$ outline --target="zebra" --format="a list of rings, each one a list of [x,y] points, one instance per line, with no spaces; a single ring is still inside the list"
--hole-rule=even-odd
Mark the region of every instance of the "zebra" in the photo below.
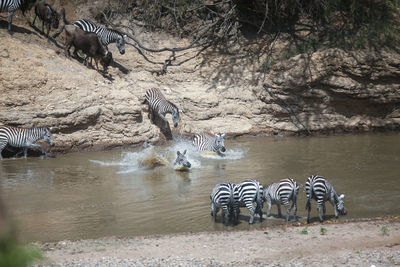
[[[183,166],[185,168],[189,168],[191,167],[191,163],[187,160],[186,155],[186,151],[185,149],[183,153],[182,153],[179,151],[177,151],[177,157],[174,163],[174,166]]]
[[[4,148],[8,145],[15,147],[20,147],[24,148],[24,157],[27,158],[27,152],[28,148],[32,149],[33,148],[41,148],[42,154],[46,154],[42,146],[34,143],[40,139],[43,139],[52,146],[53,144],[53,139],[49,129],[47,128],[32,128],[28,129],[11,127],[1,126],[0,129],[0,159],[2,159],[1,153]]]
[[[326,210],[325,203],[328,199],[334,208],[335,213],[335,217],[338,218],[338,211],[342,215],[346,215],[347,211],[345,210],[343,201],[344,195],[341,193],[340,197],[333,187],[324,177],[317,175],[313,175],[308,178],[305,187],[307,199],[306,208],[308,211],[307,222],[310,223],[311,200],[314,199],[318,202],[317,208],[319,216],[319,221],[322,222],[323,218],[321,215],[321,206],[323,209],[323,216],[325,217]]]
[[[32,8],[36,1],[37,0],[0,0],[0,12],[7,11],[8,13],[8,30],[11,34],[11,28],[13,15],[16,10],[21,9],[24,15],[26,11]]]
[[[93,32],[97,34],[102,45],[106,48],[106,49],[108,53],[108,44],[115,42],[117,47],[118,47],[120,54],[124,54],[125,52],[125,38],[128,36],[115,30],[107,28],[103,26],[100,26],[88,19],[80,19],[76,21],[72,24],[80,28],[86,32]]]
[[[280,217],[282,216],[280,206],[281,204],[285,205],[286,209],[286,222],[288,222],[290,215],[290,210],[294,207],[294,216],[297,220],[296,216],[297,208],[296,201],[297,203],[297,196],[299,187],[294,179],[290,178],[286,178],[288,179],[283,179],[276,183],[269,185],[265,186],[263,198],[267,203],[267,216],[269,218],[272,204],[276,204],[278,209],[278,214]],[[289,207],[289,201],[292,200],[292,205],[293,206]]]
[[[234,193],[234,189],[236,185],[228,182],[229,183],[221,183],[216,185],[213,189],[210,195],[211,205],[211,217],[212,215],[215,221],[216,215],[221,207],[222,210],[222,215],[223,221],[226,225],[232,215],[236,221],[237,220],[239,213],[238,203],[235,199]]]
[[[224,144],[224,140],[225,134],[215,134],[215,136],[213,136],[206,134],[197,134],[194,136],[193,145],[200,151],[210,151],[215,152],[222,156],[223,154],[226,150]]]
[[[258,181],[254,180],[245,180],[235,186],[234,191],[235,202],[237,202],[239,206],[246,206],[250,213],[250,217],[249,224],[253,224],[254,218],[254,213],[258,213],[260,217],[260,220],[262,220],[263,195],[263,187]],[[253,202],[256,202],[256,207],[253,206]]]
[[[154,112],[156,112],[161,119],[168,125],[170,125],[165,117],[165,115],[169,112],[172,116],[174,127],[178,127],[179,115],[179,110],[176,105],[171,102],[167,100],[158,88],[153,88],[146,91],[145,100],[145,102],[147,102],[149,106],[149,115],[150,119],[154,124]]]

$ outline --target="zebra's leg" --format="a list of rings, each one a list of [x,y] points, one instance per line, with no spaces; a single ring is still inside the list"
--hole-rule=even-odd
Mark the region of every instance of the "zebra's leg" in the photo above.
[[[246,203],[246,206],[250,212],[250,215],[249,224],[253,224],[254,218],[255,210],[251,202],[247,202],[249,203]]]
[[[7,141],[6,140],[1,142],[0,143],[0,160],[4,159],[2,158],[2,154],[1,154],[3,150],[6,146],[7,145]]]
[[[8,30],[11,35],[12,33],[11,28],[13,15],[14,11],[9,11],[8,14]]]
[[[217,212],[218,212],[218,206],[217,208],[214,202],[212,202],[211,205],[211,216],[213,216],[214,220],[215,220]]]
[[[281,209],[280,204],[276,204],[277,206],[278,212],[278,216],[281,217],[282,217]]]
[[[338,210],[336,205],[335,204],[334,199],[330,198],[332,199],[329,199],[330,202],[334,208],[335,216],[336,220],[337,219],[339,214],[338,215]]]
[[[222,212],[223,220],[224,224],[228,224],[229,220],[229,210],[227,206],[225,205],[223,206],[222,207]]]
[[[262,209],[262,204],[259,205],[258,203],[257,206],[258,213],[260,217],[260,221],[262,221],[263,218],[262,217],[263,214]]]
[[[292,208],[294,212],[293,215],[296,221],[298,221],[298,219],[296,215],[297,211],[297,204],[295,199],[293,199],[291,210]]]
[[[311,199],[307,199],[306,208],[308,212],[307,219],[307,223],[310,223],[310,219],[311,205]]]
[[[317,210],[318,212],[320,222],[323,222],[323,218],[321,214],[321,209],[323,206],[323,202],[318,202]]]
[[[40,149],[42,153],[42,154],[46,154],[46,153],[41,145],[37,144],[31,144],[27,145],[24,149],[24,155],[26,159],[27,155],[27,149],[29,148],[31,149],[40,148]],[[26,152],[25,150],[26,148]]]
[[[286,221],[287,223],[290,219],[290,206],[288,201],[285,201],[283,204],[285,205],[286,211]]]
[[[323,218],[325,218],[326,212],[326,208],[325,203],[324,201],[322,206],[323,208]]]
[[[33,21],[32,24],[32,26],[34,26],[35,21],[37,17],[36,13]]]
[[[267,200],[267,217],[270,217],[272,215],[270,214],[271,210],[272,204],[270,200]]]

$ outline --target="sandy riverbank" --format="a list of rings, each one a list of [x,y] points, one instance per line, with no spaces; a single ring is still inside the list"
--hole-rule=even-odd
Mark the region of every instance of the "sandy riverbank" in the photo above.
[[[389,266],[400,265],[400,217],[393,217],[368,221],[320,224],[268,228],[261,230],[235,231],[229,232],[189,233],[170,235],[123,238],[113,237],[90,240],[64,241],[38,244],[47,258],[45,264],[55,264],[62,266],[373,266]]]

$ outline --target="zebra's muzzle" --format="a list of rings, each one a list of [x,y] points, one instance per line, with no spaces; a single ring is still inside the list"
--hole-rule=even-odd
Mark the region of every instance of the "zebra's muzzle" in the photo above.
[[[174,124],[175,129],[178,125],[178,123],[174,123]]]

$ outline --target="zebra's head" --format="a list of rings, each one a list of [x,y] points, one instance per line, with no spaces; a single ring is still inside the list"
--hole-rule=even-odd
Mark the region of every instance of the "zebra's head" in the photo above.
[[[49,129],[48,128],[44,128],[43,138],[44,140],[45,141],[51,145],[53,145],[53,138],[51,133]]]
[[[177,151],[177,157],[174,163],[174,165],[183,166],[187,168],[189,168],[191,167],[191,163],[187,160],[186,155],[186,151],[185,149],[183,153],[182,153],[179,151]]]
[[[344,207],[344,203],[343,198],[344,198],[344,194],[339,195],[341,196],[337,196],[336,202],[336,206],[341,215],[346,215],[347,213],[347,212]]]
[[[224,153],[226,150],[224,144],[224,140],[225,134],[215,134],[214,147],[218,153]]]
[[[175,129],[178,125],[179,117],[179,112],[178,108],[174,107],[176,108],[173,108],[172,113],[172,118]]]
[[[124,35],[120,34],[116,41],[116,44],[119,50],[120,54],[124,54],[125,52],[125,40],[124,38],[128,35]]]

